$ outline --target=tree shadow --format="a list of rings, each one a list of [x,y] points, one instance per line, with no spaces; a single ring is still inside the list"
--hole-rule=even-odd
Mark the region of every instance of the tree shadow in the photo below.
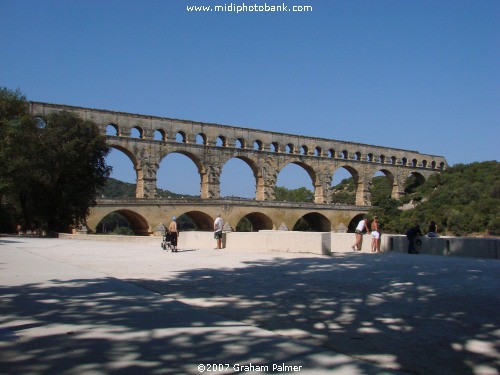
[[[295,362],[313,369],[319,365],[315,358],[320,352],[315,346],[278,338],[274,334],[234,321],[229,321],[226,317],[190,307],[178,301],[145,291],[140,287],[111,277],[91,279],[51,280],[47,282],[27,284],[11,287],[1,286],[0,353],[1,372],[8,374],[66,374],[89,373],[124,374],[148,373],[179,374],[198,374],[197,364],[221,363],[229,365],[255,363],[262,365],[286,360],[291,366]],[[356,368],[359,373],[376,373],[371,366],[346,358],[324,364],[320,367],[333,369]],[[210,373],[235,373],[234,368],[229,366],[228,371],[218,371]],[[179,279],[179,283],[190,277],[187,273]]]
[[[493,261],[399,254],[358,254],[320,258],[272,259],[246,262],[244,267],[225,269],[204,268],[181,272],[173,279],[157,280],[134,279],[130,281],[148,289],[241,322],[257,326],[314,345],[376,363],[384,367],[414,374],[457,374],[496,373],[499,363],[499,317],[500,263]]]
[[[10,244],[23,243],[26,241],[18,240],[12,240],[4,239],[0,237],[0,245],[4,245],[5,244],[9,245]]]

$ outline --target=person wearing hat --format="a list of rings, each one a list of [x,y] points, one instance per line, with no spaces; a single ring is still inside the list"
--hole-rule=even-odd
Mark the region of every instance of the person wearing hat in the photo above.
[[[170,235],[171,244],[173,253],[174,252],[178,252],[177,247],[177,241],[179,233],[178,232],[176,220],[176,216],[173,216],[168,228]]]
[[[216,240],[217,245],[216,249],[222,249],[223,223],[223,219],[222,219],[220,214],[218,214],[217,217],[214,222],[214,237]]]

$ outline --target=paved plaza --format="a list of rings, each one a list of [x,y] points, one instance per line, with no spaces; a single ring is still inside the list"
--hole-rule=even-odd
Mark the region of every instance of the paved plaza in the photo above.
[[[375,254],[353,252],[323,256],[315,254],[221,250],[214,250],[212,242],[204,249],[182,249],[177,253],[160,250],[160,241],[143,243],[0,237],[0,374],[230,374],[234,373],[329,374],[472,374],[497,375],[500,365],[500,262],[496,260],[390,253]]]

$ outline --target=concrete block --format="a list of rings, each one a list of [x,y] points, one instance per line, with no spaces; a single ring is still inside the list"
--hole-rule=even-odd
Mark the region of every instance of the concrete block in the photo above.
[[[331,233],[331,251],[335,253],[344,253],[353,252],[352,247],[355,242],[356,238],[354,233]],[[362,238],[362,244],[360,252],[371,252],[371,242],[372,238],[370,234],[364,234]]]
[[[266,230],[257,232],[232,232],[226,234],[226,248],[231,249],[252,250],[256,251],[260,250],[273,251],[296,252],[306,252],[327,255],[331,254],[331,232],[304,232],[282,231],[270,231]]]
[[[178,238],[178,247],[185,249],[208,249],[216,247],[216,241],[214,238],[214,233],[210,231],[187,231],[185,232],[181,232]],[[223,243],[224,246],[224,240]]]
[[[449,238],[448,253],[447,255],[454,256],[461,256],[483,258],[489,258],[498,259],[498,250],[500,242],[500,239],[490,238]]]

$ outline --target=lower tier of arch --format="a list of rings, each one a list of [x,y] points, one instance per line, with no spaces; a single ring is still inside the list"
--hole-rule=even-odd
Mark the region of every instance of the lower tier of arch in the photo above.
[[[127,199],[107,199],[98,201],[97,205],[92,208],[87,220],[87,227],[94,233],[100,223],[108,214],[117,213],[126,218],[135,235],[153,235],[169,224],[173,217],[178,218],[185,214],[195,224],[196,230],[207,231],[213,231],[213,223],[218,214],[223,218],[226,230],[238,231],[242,222],[246,223],[246,231],[273,230],[295,230],[323,232],[335,232],[352,231],[359,218],[367,213],[368,207],[361,206],[327,205],[308,203],[258,202],[254,201],[226,200],[202,200],[196,201],[159,199],[155,200]]]

